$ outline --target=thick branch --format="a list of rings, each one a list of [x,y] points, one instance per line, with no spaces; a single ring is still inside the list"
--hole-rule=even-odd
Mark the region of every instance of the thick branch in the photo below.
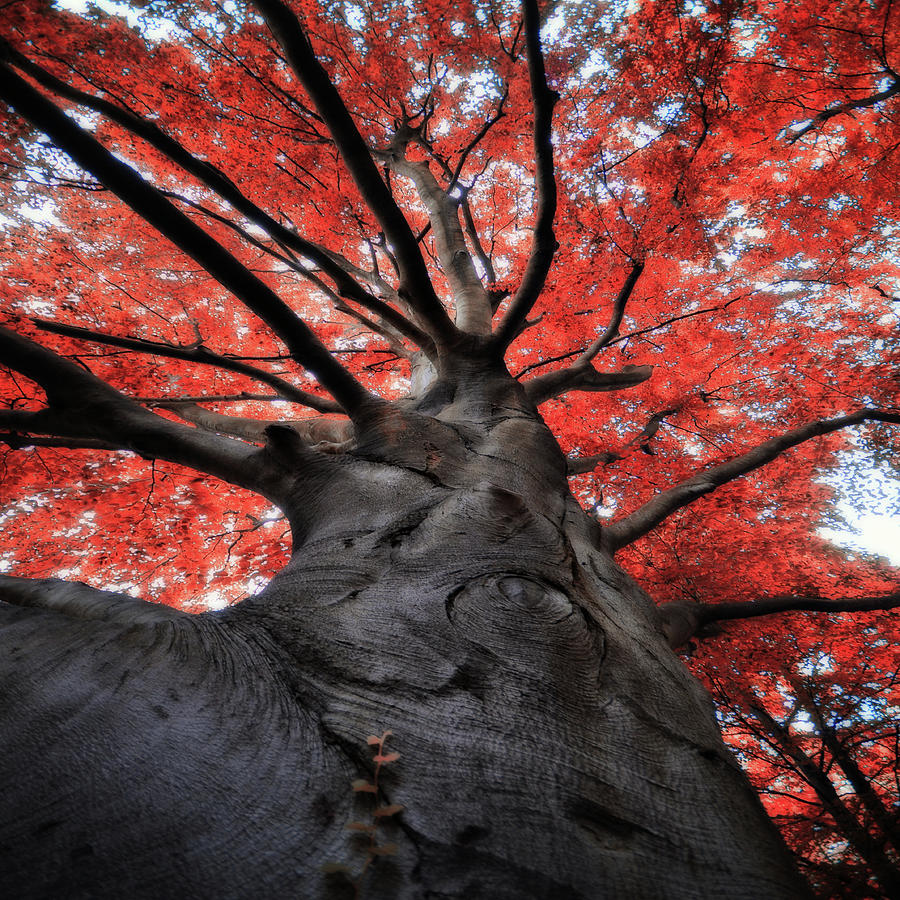
[[[283,399],[306,406],[321,412],[341,412],[341,407],[333,401],[302,390],[276,375],[243,362],[217,354],[201,346],[180,347],[160,342],[109,335],[84,328],[41,319],[32,319],[33,324],[44,331],[103,345],[120,347],[142,353],[169,358],[180,359],[238,373],[268,385],[275,389]]]
[[[145,457],[163,459],[220,477],[224,480],[272,497],[280,475],[268,470],[260,451],[241,442],[201,432],[165,419],[142,407],[78,365],[7,329],[0,327],[0,362],[39,384],[46,394],[50,408],[36,412],[10,411],[0,412],[0,427],[28,446],[30,434],[73,440],[79,445],[131,450]]]
[[[115,452],[122,449],[119,443],[112,442],[94,438],[71,438],[25,435],[15,431],[0,431],[0,444],[4,444],[12,449],[23,449],[31,447],[43,447],[63,449],[77,449],[98,450]],[[0,409],[0,422],[5,427],[12,427],[4,412]]]
[[[376,400],[332,356],[315,335],[273,291],[215,240],[175,207],[133,169],[116,158],[94,138],[4,63],[0,61],[0,96],[33,125],[45,133],[79,165],[93,175],[132,209],[199,264],[269,326],[285,343],[294,359],[311,372],[351,416],[359,413],[362,407],[371,406]]]
[[[607,527],[604,536],[604,545],[613,552],[643,536],[676,511],[721,486],[773,460],[787,450],[809,439],[867,421],[878,421],[900,423],[900,412],[866,408],[852,414],[831,419],[821,420],[793,429],[725,462],[697,474],[655,497],[623,519]]]
[[[900,607],[900,590],[883,596],[828,599],[817,597],[781,596],[752,601],[741,601],[718,603],[694,603],[678,601],[658,607],[658,616],[669,643],[674,649],[684,645],[708,625],[719,621],[736,620],[801,611],[823,612],[829,614],[848,612],[885,611]]]
[[[504,86],[496,111],[485,123],[462,150],[453,170],[445,158],[436,153],[432,145],[425,142],[428,151],[441,168],[448,181],[446,190],[448,194],[458,187],[462,171],[469,156],[491,129],[504,115],[503,107],[508,98],[508,87]],[[468,197],[471,186],[463,189],[459,204],[462,213],[465,233],[468,238],[473,252],[484,271],[485,281],[489,284],[495,283],[497,279],[493,264],[489,256],[485,251],[480,239]],[[494,292],[490,292],[491,306],[491,314],[495,313],[500,302],[493,296]]]
[[[652,374],[653,367],[648,365],[640,366],[629,365],[616,372],[598,372],[590,364],[574,366],[535,377],[522,384],[532,402],[538,405],[572,390],[591,392],[602,392],[619,390],[635,386],[649,379]]]
[[[574,456],[566,458],[567,468],[567,475],[572,476],[589,473],[595,470],[600,465],[606,465],[620,460],[624,457],[620,453],[609,451],[604,451],[599,453],[586,456]]]
[[[264,444],[267,438],[267,429],[274,425],[292,429],[309,445],[327,444],[332,446],[345,445],[352,439],[353,429],[349,420],[327,417],[288,421],[260,419],[227,415],[211,411],[191,402],[174,401],[158,403],[159,407],[169,410],[184,420],[206,431],[229,435]]]
[[[900,606],[900,590],[890,594],[880,596],[831,599],[812,597],[782,596],[749,602],[735,602],[703,605],[701,616],[702,623],[706,624],[716,621],[741,619],[795,611],[813,611],[829,613],[889,610]]]
[[[388,154],[388,162],[393,171],[412,180],[428,214],[441,267],[451,287],[456,307],[456,325],[460,330],[483,335],[490,334],[492,317],[490,299],[476,271],[459,222],[459,202],[450,197],[441,187],[426,162],[412,162],[406,159],[401,145]]]
[[[537,0],[522,0],[525,45],[533,103],[534,118],[535,186],[537,201],[536,217],[531,251],[522,281],[497,329],[495,340],[498,347],[505,349],[520,332],[523,324],[543,288],[558,246],[555,238],[553,226],[557,205],[557,189],[554,171],[552,137],[552,115],[558,94],[548,88],[540,39],[540,19]]]
[[[468,200],[465,196],[461,204],[465,231],[475,256],[482,267],[487,284],[492,285],[497,281],[497,276],[491,259],[483,247]],[[499,301],[496,291],[491,290],[489,294],[491,302],[491,311],[493,315],[499,306]]]
[[[302,237],[276,220],[245,196],[229,177],[212,163],[198,158],[154,124],[131,111],[106,100],[70,86],[18,52],[0,38],[0,55],[31,76],[40,84],[67,99],[98,112],[142,139],[220,196],[249,221],[264,230],[283,246],[298,253],[320,268],[332,280],[339,295],[383,316],[400,331],[427,352],[434,352],[430,338],[398,312],[363,288],[355,279],[362,273],[342,256]]]
[[[128,595],[115,592],[98,590],[79,582],[73,582],[57,579],[34,579],[0,575],[0,602],[22,607],[49,610],[73,618],[111,622],[120,622],[130,625],[153,624],[159,622],[183,620],[187,614],[175,608],[162,604],[145,601]]]
[[[456,331],[434,290],[422,254],[407,221],[381,176],[368,148],[338,92],[318,60],[297,18],[286,4],[278,0],[253,0],[284,52],[295,74],[309,95],[330,132],[340,155],[367,205],[379,222],[398,262],[401,276],[400,292],[411,308],[419,315],[427,330],[437,339],[452,343]]]
[[[176,403],[244,403],[249,401],[270,402],[279,402],[284,399],[279,395],[263,394],[257,394],[250,392],[241,392],[237,394],[205,394],[189,396],[183,395],[165,397],[161,396],[131,397],[132,400],[150,408]]]

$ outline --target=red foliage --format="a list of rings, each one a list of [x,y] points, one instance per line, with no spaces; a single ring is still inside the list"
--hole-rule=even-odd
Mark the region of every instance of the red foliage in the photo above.
[[[585,508],[618,518],[695,472],[803,423],[868,406],[897,408],[897,325],[900,152],[900,97],[872,98],[900,82],[900,10],[885,3],[564,4],[550,4],[544,35],[548,77],[561,98],[555,112],[559,252],[537,311],[542,319],[515,342],[507,357],[511,372],[547,372],[571,359],[605,330],[615,298],[635,260],[645,262],[616,339],[596,358],[599,369],[653,365],[652,379],[626,392],[565,394],[541,409],[566,451],[577,456],[611,451],[622,457],[573,480]],[[226,173],[247,196],[277,219],[394,284],[380,232],[260,18],[230,0],[132,3],[128,18],[26,0],[4,6],[3,37],[17,50],[75,88],[126,106]],[[195,264],[9,111],[1,109],[0,171],[8,190],[0,224],[1,321],[74,359],[131,396],[156,399],[260,392],[260,385],[242,374],[47,334],[31,325],[34,317],[175,345],[196,345],[282,373],[281,349],[261,323]],[[296,0],[318,53],[371,146],[385,146],[400,116],[426,102],[431,143],[415,152],[460,169],[475,224],[495,270],[494,288],[515,290],[525,266],[533,214],[531,100],[513,3],[379,0],[346,4]],[[261,499],[168,464],[150,465],[130,454],[41,448],[8,453],[2,465],[5,546],[0,567],[28,577],[63,576],[196,608],[239,599],[258,588],[290,552],[286,526]],[[836,597],[883,592],[897,575],[874,561],[850,558],[815,535],[834,499],[819,478],[836,467],[850,438],[838,432],[800,447],[677,513],[621,554],[622,562],[657,599],[711,602],[790,594]],[[824,705],[865,736],[858,750],[880,791],[894,751],[869,714],[877,703],[897,713],[892,614],[830,617],[803,616],[732,624],[693,658],[698,671],[746,713],[749,691],[775,715],[791,702],[791,679],[810,676]],[[408,387],[409,366],[285,262],[285,252],[196,179],[109,118],[57,97],[97,138],[140,171],[291,304],[368,387],[393,397]],[[825,845],[805,807],[809,788],[789,775],[772,807],[795,846],[812,859]],[[725,721],[758,786],[772,784],[778,764],[735,715]],[[207,408],[239,416],[301,419],[311,412],[281,401],[207,403]],[[3,394],[14,409],[38,409],[42,393],[22,377],[1,372]],[[394,177],[393,190],[416,232],[428,224],[410,183]],[[861,439],[888,446],[890,425],[861,427]],[[633,442],[653,415],[670,410],[653,436]],[[472,137],[499,109],[504,113],[473,148]],[[446,283],[433,265],[436,287],[450,303]]]

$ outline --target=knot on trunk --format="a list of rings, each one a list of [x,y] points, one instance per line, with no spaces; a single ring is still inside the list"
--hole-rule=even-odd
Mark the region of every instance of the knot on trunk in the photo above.
[[[597,686],[605,650],[605,639],[601,629],[584,608],[565,592],[535,575],[511,572],[498,572],[469,581],[450,596],[446,604],[448,617],[472,645],[485,649],[527,678],[543,682],[556,682],[566,673],[566,683],[577,671],[579,684]]]
[[[659,623],[669,645],[673,649],[677,649],[688,643],[696,634],[702,625],[698,604],[678,602],[673,602],[657,607],[657,615]]]

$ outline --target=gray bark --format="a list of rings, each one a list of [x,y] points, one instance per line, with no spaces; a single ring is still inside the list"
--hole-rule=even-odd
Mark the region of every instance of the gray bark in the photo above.
[[[0,578],[0,759],[0,897],[245,898],[350,897],[383,898],[796,898],[805,894],[785,847],[717,732],[709,698],[668,648],[649,599],[625,576],[602,547],[598,528],[578,507],[567,488],[565,459],[522,388],[496,367],[458,361],[422,402],[430,415],[408,412],[361,428],[355,451],[310,465],[306,449],[287,508],[296,539],[292,560],[261,594],[224,611],[195,616],[74,585]],[[352,789],[354,779],[372,779],[372,752],[365,739],[389,729],[398,758],[379,772],[380,805],[401,804],[402,812],[373,819],[373,796]],[[391,855],[371,855],[367,836],[346,826],[377,821],[377,844],[396,844]],[[271,457],[288,468],[293,445],[273,435]]]

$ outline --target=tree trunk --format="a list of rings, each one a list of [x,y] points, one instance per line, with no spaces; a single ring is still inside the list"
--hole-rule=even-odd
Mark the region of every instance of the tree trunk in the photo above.
[[[352,454],[331,458],[297,446],[289,434],[271,432],[272,453],[299,473],[288,510],[296,541],[292,560],[263,593],[223,612],[195,616],[59,583],[25,587],[15,578],[0,583],[6,648],[0,664],[3,810],[0,832],[0,894],[12,897],[115,897],[617,898],[795,898],[805,894],[786,849],[717,732],[709,698],[667,647],[650,602],[601,548],[599,530],[567,492],[564,456],[523,392],[508,376],[480,380],[469,393],[464,372],[449,386],[441,382],[420,402],[419,415],[391,415],[373,425]],[[366,737],[392,731],[385,750],[401,754],[379,768],[377,799],[356,780],[374,781],[373,750]]]

